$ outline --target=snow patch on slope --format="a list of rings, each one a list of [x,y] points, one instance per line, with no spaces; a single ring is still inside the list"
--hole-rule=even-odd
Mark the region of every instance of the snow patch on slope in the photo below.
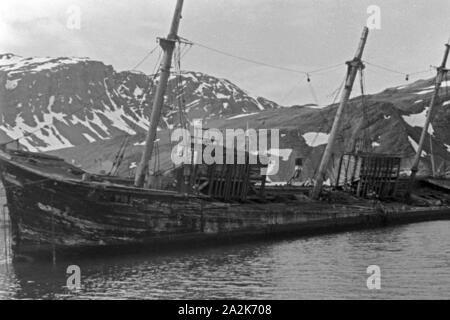
[[[412,127],[419,127],[423,128],[425,124],[427,115],[428,113],[429,107],[426,107],[421,113],[406,115],[408,116],[402,116],[402,117],[406,123],[407,123]],[[429,128],[428,130],[429,134],[434,134],[434,130],[432,125],[430,122]]]
[[[316,147],[322,145],[327,144],[329,139],[329,134],[320,132],[309,132],[302,135],[306,142],[308,146],[312,147]]]
[[[54,127],[49,125],[44,121],[43,123],[33,126],[26,124],[21,114],[19,114],[15,121],[15,126],[5,125],[1,125],[0,129],[6,133],[11,139],[19,139],[19,142],[31,151],[48,151],[74,146]],[[45,145],[38,148],[34,147],[32,143],[32,138],[28,135],[32,133],[32,135],[37,138],[42,141]],[[36,115],[33,119],[38,122]]]
[[[259,113],[255,112],[254,113],[242,114],[230,117],[231,118],[227,118],[227,120],[237,119],[240,118],[249,116],[254,115]]]

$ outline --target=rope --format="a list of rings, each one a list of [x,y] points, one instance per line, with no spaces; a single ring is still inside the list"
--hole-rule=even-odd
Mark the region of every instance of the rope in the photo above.
[[[334,97],[333,102],[329,105],[334,105],[336,102],[339,96],[344,88],[344,86],[347,76],[345,76],[344,80],[341,84],[337,90],[335,90],[336,94]],[[315,177],[317,174],[318,169],[319,171],[320,162],[318,161],[315,166],[314,171],[313,177]],[[313,144],[314,144],[320,132],[317,132],[316,135],[313,140]],[[322,119],[324,119],[324,117],[322,114],[322,110],[320,110],[319,115],[321,115]],[[310,149],[308,157],[309,157],[313,149],[312,148]],[[324,122],[323,120],[323,124],[327,123],[328,121],[326,118]],[[322,131],[323,125],[320,127],[320,131]]]
[[[145,57],[132,68],[131,70],[135,70],[139,68],[154,52],[155,51],[159,48],[160,48],[158,44],[156,47],[151,50],[151,51],[147,53]]]
[[[271,64],[266,62],[256,60],[231,53],[218,49],[196,42],[189,41],[188,43],[190,46],[195,45],[202,48],[206,49],[219,54],[243,61],[254,64],[270,68],[293,73],[302,74],[308,76],[312,74],[318,75],[323,73],[337,68],[342,66],[342,63],[328,66],[308,71],[290,68],[278,65]],[[430,68],[425,70],[421,70],[410,72],[399,71],[394,68],[376,64],[368,61],[363,61],[368,65],[388,72],[405,76],[406,81],[408,81],[410,77],[430,72]]]
[[[317,97],[316,92],[312,84],[312,79],[310,75],[310,73],[306,74],[306,81],[307,81],[310,93],[315,103],[319,106],[320,104]],[[286,99],[291,96],[294,91],[294,90],[298,88],[300,83],[296,83],[280,100],[280,102],[283,106],[286,102]],[[325,68],[321,69],[316,70],[319,72],[314,72],[315,75],[319,75],[323,73],[322,70],[325,70]],[[326,97],[333,97],[336,91],[341,89],[339,88],[338,88]],[[340,65],[335,65],[334,68],[332,67],[331,69],[336,69],[336,67],[342,67],[342,64],[338,64]]]
[[[334,97],[329,106],[335,105],[343,89],[345,82],[346,79],[344,77],[344,79],[339,87],[334,91],[335,93]],[[329,119],[325,118],[322,112],[324,110],[320,109],[319,115],[320,115],[323,121],[322,122],[323,125],[320,128],[321,132],[325,124],[328,120]],[[316,136],[312,143],[314,143],[316,138],[318,137],[318,134],[316,134]]]
[[[162,50],[160,50],[159,53],[158,57],[156,61],[155,66],[154,66],[152,75],[154,79],[156,78],[159,73],[160,67],[162,56]]]
[[[309,89],[314,101],[318,107],[319,105],[320,107],[320,104],[317,97],[316,93],[313,86],[312,85],[312,84],[309,77],[308,78],[308,85]]]
[[[193,45],[189,43],[190,44],[186,44],[183,50],[184,50],[181,54],[181,59],[182,59],[188,54],[191,49],[192,49]]]
[[[306,75],[310,74],[309,75],[325,71],[330,70],[342,65],[342,63],[328,66],[313,70],[309,71],[300,70],[272,64],[265,62],[259,61],[230,53],[217,49],[211,47],[200,43],[191,41],[190,43],[197,46],[211,51],[216,53],[236,59],[257,65],[288,72]]]
[[[128,146],[129,136],[126,136],[124,140],[119,149],[118,153],[117,153],[111,169],[108,175],[111,176],[117,176],[118,172],[123,160],[124,156],[126,152],[127,146]]]
[[[155,158],[154,156],[154,168],[153,175],[158,175],[160,172],[160,159],[159,144],[156,140],[154,143],[155,148],[154,149]]]
[[[363,147],[362,145],[363,151],[368,151],[369,148],[370,150],[371,145],[367,145],[366,143],[370,143],[368,135],[368,127],[369,125],[367,108],[365,96],[365,78],[364,71],[365,70],[361,69],[359,70],[360,80],[361,100],[362,110],[363,120],[362,118],[363,136]]]
[[[326,125],[328,121],[323,114],[323,110],[321,108],[319,111],[319,115],[322,119],[321,125],[313,140],[311,144],[314,145],[319,135],[323,130],[324,126]],[[336,93],[330,105],[334,105],[336,102],[340,94],[341,93],[345,83],[345,77],[344,80],[338,88],[338,89],[333,92],[337,92]],[[305,157],[305,159],[310,157],[314,147],[311,147],[309,151],[307,153]],[[314,167],[314,172],[313,176],[315,177],[318,169],[319,163],[317,163]]]
[[[431,66],[429,69],[406,73],[402,71],[396,70],[390,67],[388,67],[372,63],[367,61],[363,61],[364,63],[368,65],[376,68],[382,70],[392,73],[401,75],[405,76],[405,80],[408,81],[411,76],[419,75],[422,74],[427,73],[431,71]]]
[[[181,48],[181,44],[180,42],[177,48],[175,57],[176,63],[175,62],[176,76],[177,81],[176,86],[177,84],[176,91],[176,95],[178,106],[179,116],[179,120],[181,128],[186,129],[187,127],[187,116],[185,112],[185,108],[184,103],[185,103],[184,92],[182,84],[181,73],[182,75],[181,68],[181,63],[182,55]]]

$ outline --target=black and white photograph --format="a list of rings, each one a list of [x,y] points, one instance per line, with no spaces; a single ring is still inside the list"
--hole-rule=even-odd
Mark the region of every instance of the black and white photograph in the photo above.
[[[280,317],[280,302],[315,300],[450,300],[450,1],[441,0],[0,0],[0,300],[145,300],[154,303],[169,300],[164,313],[186,319]]]

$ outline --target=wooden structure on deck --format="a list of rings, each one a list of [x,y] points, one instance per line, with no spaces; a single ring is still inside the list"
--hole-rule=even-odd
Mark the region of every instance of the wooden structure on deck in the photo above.
[[[234,164],[226,164],[226,153],[234,151],[224,147],[223,148],[223,159],[222,164],[214,163],[209,165],[202,163],[196,164],[194,160],[195,149],[195,145],[193,142],[191,149],[192,160],[190,164],[183,164],[174,170],[177,183],[177,188],[180,193],[203,194],[215,199],[227,202],[232,201],[237,201],[241,202],[246,201],[249,195],[263,197],[265,188],[266,176],[262,174],[262,169],[267,169],[267,165],[261,164],[258,157],[256,164],[250,163],[250,154],[245,152],[245,163],[238,163],[238,157],[236,148],[234,152]],[[202,143],[202,151],[204,151],[206,145]]]
[[[371,153],[347,153],[341,157],[338,170],[336,184],[337,187],[342,187],[359,197],[376,197],[382,199],[395,197],[400,173],[401,157],[390,155]]]

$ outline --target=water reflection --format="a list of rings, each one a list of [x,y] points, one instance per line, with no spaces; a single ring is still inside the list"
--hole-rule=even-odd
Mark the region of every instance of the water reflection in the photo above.
[[[58,260],[56,266],[42,262],[8,264],[4,262],[3,228],[0,239],[0,298],[7,299],[92,299],[212,299],[216,298],[277,299],[340,299],[355,298],[359,299],[378,298],[450,298],[450,221],[439,221],[404,226],[282,241],[226,246],[159,253],[127,255],[111,257],[94,257],[71,260]],[[82,274],[82,290],[76,294],[66,289],[66,267],[72,264],[80,265]],[[366,267],[372,264],[380,265],[382,272],[382,289],[378,291],[369,291],[366,286]]]

